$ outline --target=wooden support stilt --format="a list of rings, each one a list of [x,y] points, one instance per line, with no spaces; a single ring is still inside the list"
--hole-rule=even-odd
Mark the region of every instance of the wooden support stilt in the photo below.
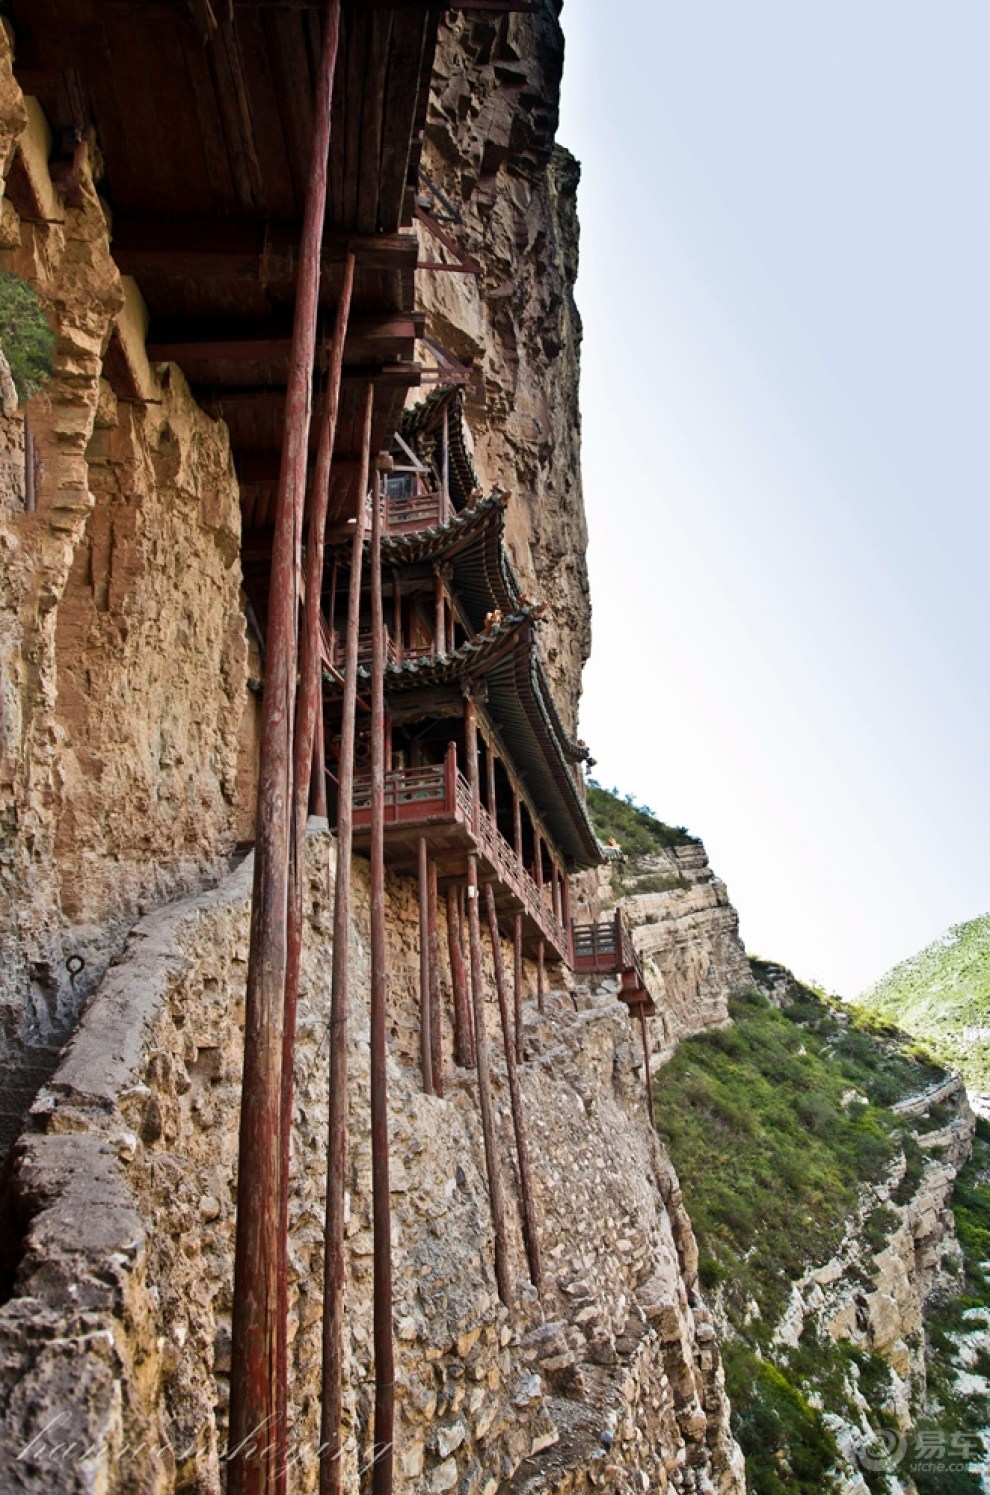
[[[419,937],[420,941],[420,1056],[423,1091],[430,1096],[434,1094],[431,1033],[431,985],[429,919],[429,868],[426,836],[420,835],[418,845]]]
[[[655,1126],[654,1103],[652,1084],[649,1041],[645,1010],[645,1004],[641,1001],[638,1006],[644,1057],[645,1077],[648,1110],[651,1126]]]
[[[443,575],[438,567],[434,567],[434,606],[435,610],[434,631],[435,652],[442,655],[447,652],[446,641],[445,596]]]
[[[499,1297],[507,1307],[511,1306],[506,1236],[504,1200],[491,1093],[490,1062],[484,1014],[484,982],[480,933],[479,889],[477,855],[470,851],[467,860],[468,874],[467,891],[472,1001],[473,1006],[476,1067],[493,1228],[495,1272]]]
[[[452,884],[446,890],[446,902],[448,933],[448,949],[451,974],[454,1036],[454,1059],[459,1066],[469,1068],[474,1066],[473,1046],[471,1042],[467,977],[463,944],[461,909],[458,891]]]
[[[299,678],[293,747],[293,815],[282,1048],[280,1119],[279,1277],[278,1349],[279,1427],[286,1426],[288,1387],[288,1212],[294,1082],[294,1061],[302,935],[305,868],[305,829],[316,760],[319,766],[315,781],[326,810],[322,739],[322,675],[320,645],[320,603],[332,457],[336,429],[344,350],[355,271],[355,255],[348,254],[336,314],[325,403],[311,493],[306,564],[306,591],[299,656]],[[287,1487],[287,1463],[281,1460],[275,1490],[283,1495]],[[320,759],[314,758],[317,741]]]
[[[493,955],[493,960],[516,1146],[520,1189],[522,1225],[531,1282],[542,1295],[543,1284],[541,1257],[530,1162],[526,1136],[523,1102],[518,1078],[515,1045],[510,1023],[504,967],[494,895],[490,884],[485,887],[486,908]]]
[[[477,834],[480,823],[480,812],[481,796],[477,716],[476,704],[470,696],[465,696],[463,712],[464,722],[466,773],[471,794],[473,828]]]
[[[440,1096],[444,1094],[441,1016],[442,1002],[440,980],[438,918],[438,886],[436,865],[431,859],[428,870],[428,937],[430,976],[430,1038],[433,1082],[435,1095]]]
[[[497,811],[496,806],[495,768],[496,756],[490,743],[486,743],[488,811],[495,821]]]
[[[523,1017],[522,1012],[523,966],[523,922],[521,913],[516,913],[514,923],[514,1040],[516,1060],[520,1064],[523,1058],[522,1043]]]
[[[314,110],[312,149],[302,229],[272,555],[259,777],[254,883],[245,1013],[244,1056],[240,1120],[233,1312],[228,1478],[228,1495],[272,1495],[285,1447],[285,1427],[280,1417],[278,1325],[279,1307],[280,1122],[283,1020],[288,937],[289,865],[292,810],[292,742],[298,658],[298,584],[315,350],[322,235],[325,215],[332,90],[339,32],[339,0],[328,0]]]
[[[373,1237],[373,1331],[375,1366],[375,1409],[372,1495],[392,1495],[394,1408],[394,1363],[392,1329],[391,1219],[390,1202],[386,1071],[386,1010],[387,996],[384,855],[384,793],[385,753],[384,668],[385,663],[381,565],[381,510],[380,479],[376,476],[373,507],[371,550],[371,611],[372,635],[371,696],[371,987],[370,1038]]]
[[[541,1014],[545,1011],[545,941],[541,938],[538,943],[537,960],[537,1001],[538,1009]]]
[[[372,383],[366,388],[357,513],[351,552],[339,767],[337,853],[335,882],[330,1027],[327,1183],[324,1241],[323,1362],[322,1369],[320,1495],[340,1495],[342,1481],[341,1458],[344,1274],[344,1215],[348,1138],[348,964],[350,933],[350,894],[353,830],[353,791],[362,562],[374,395]]]
[[[313,815],[323,819],[328,819],[328,811],[326,779],[324,721],[321,699],[316,718],[313,753],[311,808]]]

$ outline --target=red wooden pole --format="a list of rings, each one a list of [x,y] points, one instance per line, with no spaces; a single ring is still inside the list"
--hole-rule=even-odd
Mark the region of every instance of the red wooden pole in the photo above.
[[[514,924],[514,1038],[516,1061],[522,1063],[522,1031],[523,1027],[522,1004],[523,972],[523,922],[521,913],[516,913]]]
[[[302,938],[305,867],[305,829],[314,774],[314,745],[320,740],[318,784],[322,792],[325,813],[325,778],[322,759],[322,705],[320,637],[320,606],[332,455],[336,430],[343,357],[355,268],[354,254],[347,255],[344,282],[336,313],[325,406],[312,487],[306,561],[306,587],[299,665],[299,680],[293,748],[293,823],[290,848],[287,951],[283,1017],[280,1122],[278,1358],[279,1408],[278,1427],[287,1428],[288,1382],[288,1270],[289,1182],[294,1084],[294,1060]],[[288,1462],[280,1461],[275,1489],[281,1495],[287,1490]]]
[[[434,1094],[431,1033],[431,983],[429,917],[429,868],[426,836],[420,835],[418,844],[419,937],[420,941],[420,1054],[423,1091],[430,1096]]]
[[[313,751],[312,813],[323,820],[328,818],[326,783],[324,722],[322,706],[322,681],[321,683],[319,708],[317,712]]]
[[[471,794],[473,827],[476,833],[480,823],[480,804],[481,800],[479,762],[477,715],[475,702],[467,695],[464,700],[464,723],[466,770]]]
[[[652,1084],[648,1032],[645,1013],[645,1003],[639,1002],[639,1017],[643,1046],[648,1110],[651,1126],[655,1126],[654,1103]]]
[[[443,1076],[441,1010],[442,1003],[440,981],[438,920],[438,877],[436,863],[430,860],[428,874],[428,937],[430,976],[430,1038],[433,1082],[435,1094],[443,1096]]]
[[[477,855],[471,851],[467,857],[468,877],[467,890],[472,999],[474,1015],[476,1070],[493,1226],[495,1272],[499,1296],[506,1307],[510,1306],[510,1292],[505,1222],[505,1210],[491,1093],[489,1050],[485,1023],[482,954],[480,935],[479,894]]]
[[[278,1426],[278,1264],[282,1021],[287,955],[287,916],[292,800],[292,739],[298,652],[298,583],[316,335],[321,248],[326,199],[332,89],[339,32],[339,0],[329,0],[315,104],[312,149],[302,231],[272,557],[259,778],[254,883],[246,999],[235,1250],[228,1483],[228,1495],[271,1495],[285,1440],[285,1426]]]
[[[370,1037],[373,1233],[373,1332],[375,1363],[375,1414],[372,1495],[391,1495],[392,1483],[394,1416],[394,1374],[392,1325],[391,1229],[386,1076],[386,1010],[387,994],[384,865],[384,788],[385,754],[384,672],[384,622],[382,606],[380,482],[376,474],[372,515],[371,566],[372,667],[371,692],[371,989]]]
[[[339,1495],[341,1488],[341,1438],[344,1301],[344,1215],[347,1154],[348,1060],[348,970],[353,823],[353,790],[362,561],[365,530],[365,501],[368,485],[374,388],[370,382],[366,389],[357,509],[350,568],[339,766],[338,822],[331,991],[327,1178],[324,1242],[324,1289],[320,1495]]]
[[[542,1014],[545,1009],[544,997],[545,993],[545,941],[541,938],[538,943],[537,960],[537,999],[538,1011]]]
[[[531,1167],[526,1136],[523,1102],[518,1079],[515,1051],[509,1016],[504,967],[494,895],[490,884],[485,887],[486,908],[492,949],[497,993],[518,1162],[523,1234],[532,1283],[542,1295],[543,1282],[541,1257],[535,1209]]]
[[[454,1040],[454,1061],[461,1067],[472,1067],[474,1062],[468,1023],[468,992],[458,892],[453,885],[446,888],[446,902],[448,933],[448,944],[453,1000]]]

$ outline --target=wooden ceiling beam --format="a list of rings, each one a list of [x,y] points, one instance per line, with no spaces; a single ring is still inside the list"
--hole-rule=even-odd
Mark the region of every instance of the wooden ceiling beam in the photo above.
[[[268,329],[241,323],[223,327],[200,323],[155,326],[146,344],[150,362],[175,362],[183,366],[206,363],[288,361],[291,343],[291,327]],[[422,336],[425,326],[425,313],[406,313],[353,313],[350,319],[344,357],[353,365],[364,359],[381,364],[383,355],[396,356],[412,350],[407,346]]]
[[[138,277],[149,274],[201,279],[248,277],[256,281],[290,281],[294,279],[299,233],[290,224],[267,228],[256,223],[140,218],[114,218],[111,251],[120,271]],[[355,253],[359,269],[414,270],[419,252],[415,233],[351,235],[328,231],[323,238],[323,263],[326,268],[342,263],[349,252]]]
[[[206,408],[211,410],[218,405],[264,408],[284,401],[285,389],[277,385],[263,386],[216,386],[202,387],[197,390],[197,400]],[[377,388],[417,388],[420,382],[421,369],[418,363],[374,366],[365,365],[344,367],[342,376],[345,381],[373,381]]]

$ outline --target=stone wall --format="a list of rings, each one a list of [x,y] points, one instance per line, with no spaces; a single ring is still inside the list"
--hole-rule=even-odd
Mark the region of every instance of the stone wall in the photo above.
[[[390,1043],[389,1078],[397,1371],[396,1488],[401,1491],[741,1489],[715,1339],[696,1287],[697,1253],[676,1181],[648,1122],[639,1048],[623,1006],[579,992],[551,994],[543,1017],[527,1002],[523,1083],[547,1282],[542,1303],[528,1282],[519,1225],[505,1069],[496,1056],[494,1086],[510,1221],[512,1312],[495,1295],[487,1185],[474,1078],[448,1064],[446,1097],[426,1098],[397,1038]],[[20,1149],[9,1207],[20,1225],[13,1293],[0,1312],[0,1464],[24,1489],[65,1491],[220,1490],[227,1385],[240,1044],[251,870],[247,861],[215,890],[145,917],[92,1000],[53,1080],[37,1099]],[[325,833],[311,836],[296,1092],[297,1107],[291,1217],[293,1454],[299,1491],[315,1489],[331,916],[327,895],[333,845]],[[350,1481],[368,1456],[371,1379],[371,1217],[368,1094],[368,876],[360,861],[355,867],[352,998],[347,1319],[349,1330],[345,1461]],[[396,1036],[410,1029],[416,960],[412,883],[389,882],[390,1006]],[[502,1051],[494,1003],[488,1005],[493,1051]]]
[[[72,206],[54,190],[47,164],[51,143],[41,111],[13,82],[8,34],[0,26],[0,168],[11,187],[0,208],[0,269],[17,273],[35,289],[57,336],[54,377],[28,408],[38,458],[37,508],[25,513],[23,411],[0,421],[0,809],[4,842],[0,858],[0,1055],[62,1037],[128,929],[144,911],[219,874],[236,839],[249,833],[251,794],[242,792],[250,770],[253,706],[247,691],[247,643],[239,603],[239,506],[226,432],[198,409],[176,370],[151,370],[144,355],[144,311],[136,286],[119,275],[111,257],[108,216],[93,182],[99,154],[91,147]]]
[[[507,541],[525,589],[548,606],[541,633],[551,681],[568,728],[576,727],[581,671],[590,650],[590,604],[585,557],[587,538],[580,473],[579,353],[581,326],[573,298],[578,239],[576,200],[579,165],[554,142],[564,41],[551,7],[541,7],[538,15],[458,16],[442,27],[422,161],[430,178],[456,206],[462,221],[445,227],[483,268],[482,276],[426,272],[418,274],[417,294],[434,337],[475,372],[467,391],[467,416],[475,441],[475,461],[486,493],[495,483],[508,490]],[[426,258],[443,253],[436,240],[420,231]]]

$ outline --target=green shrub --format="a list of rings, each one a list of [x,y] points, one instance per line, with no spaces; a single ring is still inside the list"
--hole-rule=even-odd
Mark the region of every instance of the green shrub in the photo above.
[[[17,275],[9,272],[0,272],[0,344],[8,363],[21,404],[43,387],[51,377],[54,363],[55,336],[46,319],[37,295],[30,286]]]

